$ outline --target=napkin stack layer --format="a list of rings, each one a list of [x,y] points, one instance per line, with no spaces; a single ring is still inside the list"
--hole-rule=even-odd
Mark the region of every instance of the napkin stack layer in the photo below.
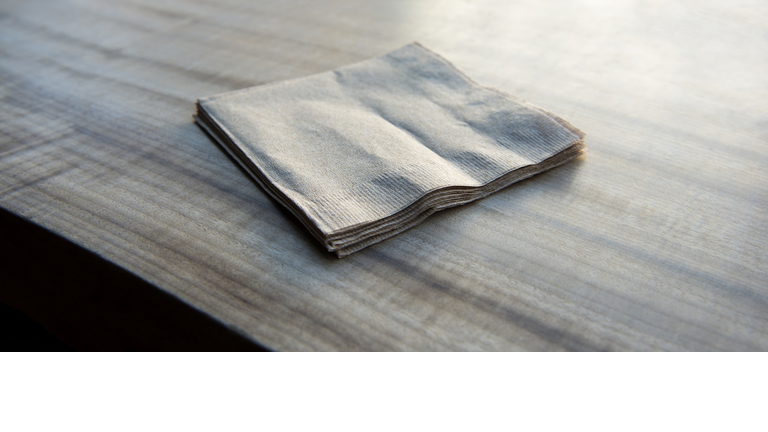
[[[198,100],[195,120],[275,199],[292,212],[327,249],[343,257],[417,225],[434,212],[480,199],[513,183],[572,160],[584,151],[583,133],[559,117],[500,91],[478,85],[447,61],[416,42],[380,57],[304,78],[263,85]]]

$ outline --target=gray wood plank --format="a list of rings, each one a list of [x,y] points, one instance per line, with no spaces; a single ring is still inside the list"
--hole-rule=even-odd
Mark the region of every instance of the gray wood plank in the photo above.
[[[342,2],[149,1],[35,0],[0,3],[0,206],[33,221],[106,258],[269,347],[286,350],[768,350],[768,285],[766,281],[768,146],[768,54],[768,6],[763,2],[501,2]],[[417,228],[341,260],[323,250],[289,213],[268,198],[191,120],[196,98],[263,83],[303,76],[379,55],[415,40],[445,56],[478,82],[512,93],[563,117],[587,133],[588,154],[568,165],[524,181],[474,204],[438,213]]]

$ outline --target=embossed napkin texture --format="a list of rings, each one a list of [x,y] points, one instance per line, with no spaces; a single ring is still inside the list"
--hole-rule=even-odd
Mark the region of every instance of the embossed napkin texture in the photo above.
[[[555,115],[499,91],[475,83],[446,60],[416,42],[380,57],[304,78],[263,85],[197,100],[196,122],[224,147],[270,195],[292,212],[327,249],[343,257],[417,225],[434,212],[481,198],[518,181],[569,161],[584,152],[583,133]]]

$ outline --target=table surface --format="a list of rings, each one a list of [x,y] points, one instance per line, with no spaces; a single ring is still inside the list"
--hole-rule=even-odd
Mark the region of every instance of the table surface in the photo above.
[[[768,350],[768,190],[768,2],[471,1],[301,2],[98,0],[4,0],[0,5],[0,205],[94,252],[271,349],[284,350]],[[523,181],[478,202],[436,214],[416,228],[341,260],[326,252],[290,214],[274,202],[192,122],[195,100],[200,97],[320,72],[386,53],[415,40],[444,56],[477,81],[515,95],[562,116],[587,134],[588,153],[570,164]]]

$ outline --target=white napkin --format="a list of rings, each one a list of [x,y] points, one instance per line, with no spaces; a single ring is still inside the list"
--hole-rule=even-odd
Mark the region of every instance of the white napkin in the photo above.
[[[198,100],[195,121],[225,148],[271,196],[290,210],[329,251],[345,256],[413,227],[438,210],[471,202],[520,180],[569,161],[584,152],[583,133],[559,117],[495,89],[480,86],[441,57],[415,42],[383,56],[308,77],[258,86]]]

